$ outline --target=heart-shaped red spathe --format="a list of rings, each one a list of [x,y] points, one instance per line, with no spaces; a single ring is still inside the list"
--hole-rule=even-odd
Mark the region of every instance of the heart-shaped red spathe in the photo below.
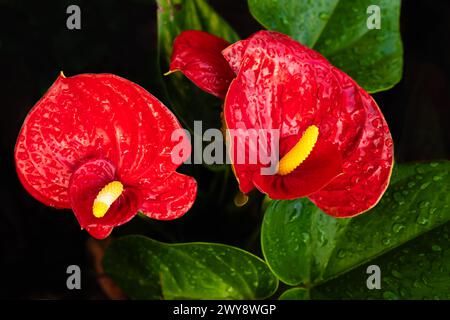
[[[261,31],[246,39],[238,42],[226,48],[222,53],[236,75],[227,91],[224,107],[224,118],[228,129],[261,130],[279,130],[280,158],[284,156],[300,138],[307,128],[313,125],[319,128],[318,140],[309,157],[289,175],[261,175],[260,170],[263,164],[237,164],[231,151],[231,157],[240,188],[245,193],[256,187],[274,199],[290,199],[307,196],[326,213],[338,217],[350,217],[366,211],[377,203],[388,186],[393,162],[393,150],[392,139],[386,121],[373,98],[347,75],[330,64],[323,56],[280,33]],[[236,151],[247,154],[251,147],[246,144],[246,150]],[[231,140],[231,150],[236,149]]]
[[[192,30],[188,30],[183,32],[174,40],[173,49],[169,72],[180,71],[200,88],[207,92],[220,98],[224,98],[230,83],[234,79],[234,74],[227,62],[221,54],[222,50],[229,46],[228,42],[211,34],[202,31]]]
[[[181,217],[192,205],[196,196],[196,183],[193,178],[180,174],[175,171],[190,155],[190,143],[186,137],[174,142],[171,133],[182,129],[174,115],[157,99],[135,83],[111,74],[84,74],[67,78],[61,75],[42,98],[32,109],[25,120],[17,140],[15,152],[16,167],[20,180],[28,192],[44,204],[58,208],[72,208],[81,226],[97,238],[105,238],[113,228],[128,221],[140,211],[152,218],[169,220]],[[111,181],[120,181],[124,187],[122,194],[112,205],[104,217],[96,219],[92,212],[93,201],[102,188]],[[181,143],[185,152],[177,158],[172,159],[172,150]],[[155,208],[146,212],[148,207]]]
[[[323,210],[329,214],[340,217],[348,217],[364,212],[376,204],[387,187],[391,173],[393,154],[392,141],[387,124],[374,100],[347,75],[333,66],[323,57],[286,36],[277,33],[261,31],[238,46],[240,53],[232,46],[224,51],[224,55],[238,72],[227,93],[224,110],[227,128],[235,128],[237,123],[245,123],[248,128],[276,128],[280,130],[280,158],[291,148],[282,146],[289,137],[297,137],[291,140],[298,141],[300,135],[312,124],[319,127],[319,139],[309,158],[291,173],[285,176],[260,176],[257,170],[247,177],[262,191],[278,199],[289,199],[306,195]],[[235,167],[236,175],[240,176],[240,167]],[[323,154],[319,156],[314,154],[323,149]],[[328,143],[328,148],[317,148]]]

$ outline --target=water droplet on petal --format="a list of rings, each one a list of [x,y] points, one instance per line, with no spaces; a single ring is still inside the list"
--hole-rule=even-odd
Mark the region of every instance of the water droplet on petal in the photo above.
[[[385,140],[385,144],[387,147],[391,147],[393,144],[393,142],[391,138],[389,138]]]
[[[381,126],[381,120],[378,118],[374,118],[376,119],[372,120],[372,125],[376,128],[382,127]]]

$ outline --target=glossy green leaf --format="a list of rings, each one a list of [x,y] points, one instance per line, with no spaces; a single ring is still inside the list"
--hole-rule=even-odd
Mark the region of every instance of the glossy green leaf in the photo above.
[[[450,220],[450,161],[429,163],[398,165],[394,171],[390,186],[378,205],[368,212],[353,218],[345,219],[337,219],[326,215],[307,199],[301,199],[290,201],[273,201],[266,210],[262,230],[262,246],[264,255],[271,269],[285,284],[296,285],[313,286],[350,270],[385,253]]]
[[[232,28],[210,7],[206,0],[157,0],[158,8],[157,16],[158,20],[158,35],[159,63],[162,74],[166,73],[169,69],[170,58],[172,53],[173,40],[184,30],[202,30],[208,32],[232,42],[239,40],[239,38]],[[222,101],[215,97],[202,91],[193,84],[183,75],[179,71],[163,77],[163,83],[170,106],[181,121],[191,130],[194,120],[202,120],[205,127],[209,128],[213,127],[217,128],[221,127],[220,119],[221,107]]]
[[[320,0],[316,1],[298,0],[281,0],[277,1],[263,0],[248,0],[249,9],[251,13],[259,23],[268,29],[278,31],[288,35],[305,45],[312,48],[319,39],[321,34],[327,25],[329,20],[338,4],[340,0],[330,0],[326,1]]]
[[[310,300],[310,294],[308,289],[302,288],[291,288],[282,293],[280,297],[279,296],[279,300]]]
[[[450,224],[448,223],[410,242],[405,245],[374,260],[344,275],[311,290],[312,299],[433,299],[450,299]],[[366,283],[369,276],[366,268],[371,265],[377,265],[380,269],[381,288],[369,290]]]
[[[403,60],[403,51],[399,28],[400,0],[357,0],[353,1],[341,0],[282,0],[278,1],[266,0],[248,0],[251,13],[266,28],[287,34],[304,44],[320,52],[336,66],[347,73],[369,92],[375,92],[388,89],[400,81],[402,76]],[[369,29],[367,25],[373,22],[374,12],[370,10],[375,4],[380,10],[380,29]]]
[[[262,299],[271,296],[277,289],[278,281],[263,261],[257,257],[240,249],[225,245],[209,243],[166,244],[141,236],[128,236],[117,240],[107,249],[103,262],[105,272],[110,275],[125,293],[132,298],[139,299]]]

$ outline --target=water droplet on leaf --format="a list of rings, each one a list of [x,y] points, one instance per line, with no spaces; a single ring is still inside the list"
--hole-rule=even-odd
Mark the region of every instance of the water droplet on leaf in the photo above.
[[[433,244],[432,249],[434,252],[438,252],[442,251],[442,248],[438,245],[434,245]]]
[[[422,190],[424,190],[432,183],[430,182],[426,182],[424,183],[420,186],[421,191]]]
[[[426,214],[422,213],[421,212],[417,218],[416,222],[420,225],[425,225],[427,224],[429,220],[428,221],[428,216]]]
[[[396,270],[392,270],[391,273],[393,276],[399,279],[403,278],[402,277],[401,273],[400,272]]]
[[[338,251],[338,258],[344,258],[346,255],[346,251],[342,249]]]
[[[399,223],[395,223],[392,228],[392,229],[395,233],[399,233],[400,232],[404,229],[405,229],[405,226]]]
[[[383,294],[383,298],[389,300],[397,300],[398,298],[397,294],[393,293],[395,292],[389,291],[385,291]]]
[[[319,14],[319,18],[323,20],[328,20],[330,16],[328,16],[330,15],[324,12],[322,12]]]

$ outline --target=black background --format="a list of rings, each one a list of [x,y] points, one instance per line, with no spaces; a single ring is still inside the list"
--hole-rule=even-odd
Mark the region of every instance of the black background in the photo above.
[[[156,6],[152,0],[116,1],[109,0],[81,1],[28,1],[0,0],[0,246],[0,298],[104,298],[96,282],[86,247],[87,233],[81,231],[72,213],[45,207],[26,193],[16,177],[13,155],[15,140],[27,112],[55,80],[61,69],[69,76],[81,73],[115,73],[139,84],[164,101],[157,81],[156,56]],[[374,95],[391,128],[395,144],[397,162],[437,159],[448,159],[450,154],[450,131],[447,124],[450,119],[450,1],[404,0],[402,9],[401,28],[404,45],[404,78],[394,89]],[[143,229],[152,237],[166,241],[214,241],[238,245],[258,237],[252,231],[261,218],[257,215],[220,219],[211,208],[198,208],[185,218],[172,224],[141,222],[137,217],[129,224],[117,229],[117,235]],[[210,0],[211,4],[235,29],[244,38],[261,28],[249,13],[245,0]],[[66,267],[71,264],[79,264],[83,271],[82,291],[70,291],[66,289]],[[66,29],[66,7],[71,4],[80,5],[82,13],[82,30],[71,30]],[[164,237],[166,227],[177,236],[171,239]],[[153,227],[148,230],[146,223]]]

